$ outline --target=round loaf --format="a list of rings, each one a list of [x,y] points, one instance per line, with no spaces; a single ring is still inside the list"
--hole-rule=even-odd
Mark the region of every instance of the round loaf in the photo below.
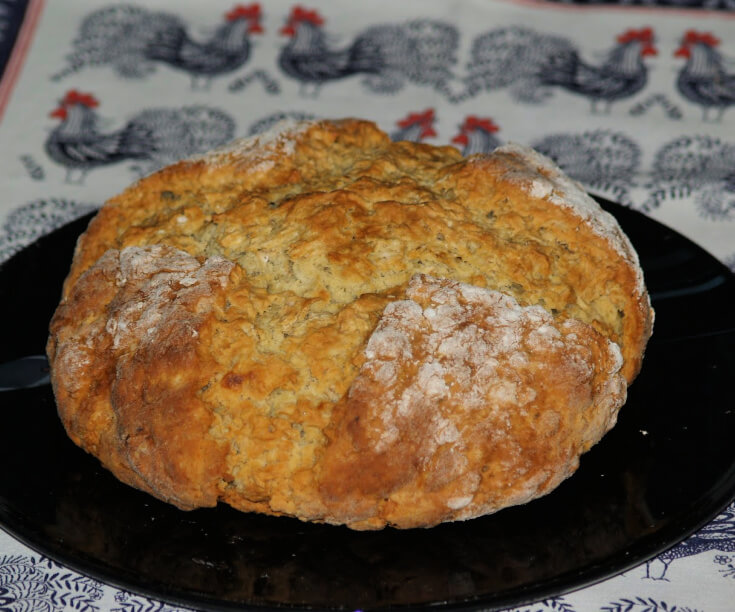
[[[185,510],[224,502],[240,509],[366,529],[426,526],[483,515],[545,494],[574,472],[581,456],[611,428],[639,367],[654,319],[636,253],[616,222],[545,157],[516,144],[464,159],[455,148],[393,141],[368,121],[342,120],[280,124],[275,130],[160,170],[108,201],[79,240],[60,304],[51,323],[48,351],[59,414],[70,437],[125,482]]]

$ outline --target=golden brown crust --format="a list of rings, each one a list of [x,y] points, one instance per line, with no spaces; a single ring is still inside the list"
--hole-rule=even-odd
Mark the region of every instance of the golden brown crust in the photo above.
[[[578,458],[613,426],[618,410],[626,398],[626,382],[619,372],[622,359],[616,346],[591,327],[570,319],[557,326],[549,313],[537,306],[523,308],[507,295],[455,282],[420,276],[412,278],[405,299],[389,304],[365,349],[366,360],[336,412],[318,477],[332,520],[368,526],[378,518],[402,527],[412,527],[447,519],[470,518],[523,502],[549,491],[576,469]],[[410,499],[412,511],[407,515],[400,500]]]
[[[184,508],[216,504],[227,449],[207,436],[213,420],[210,410],[196,396],[213,374],[199,358],[199,349],[208,332],[209,312],[220,296],[233,264],[221,259],[209,259],[203,265],[189,255],[162,245],[143,249],[109,250],[81,277],[53,317],[49,354],[54,364],[53,382],[61,417],[73,440],[100,458],[115,473],[121,472],[123,480]]]
[[[453,148],[394,142],[368,122],[347,120],[297,124],[164,169],[142,180],[106,204],[80,239],[61,303],[52,322],[48,349],[60,416],[74,442],[97,456],[122,480],[186,509],[223,501],[238,508],[366,528],[423,526],[480,515],[544,494],[575,470],[578,458],[612,426],[629,382],[636,376],[652,324],[652,314],[635,253],[615,222],[544,158],[517,146],[465,159]],[[410,337],[405,358],[395,362],[375,348],[386,335]],[[512,328],[517,348],[505,352],[490,340]],[[444,331],[432,328],[431,313],[449,306]],[[442,346],[458,345],[456,356],[435,352]]]

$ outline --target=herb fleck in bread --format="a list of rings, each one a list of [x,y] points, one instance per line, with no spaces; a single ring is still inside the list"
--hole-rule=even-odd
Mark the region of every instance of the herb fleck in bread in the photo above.
[[[139,181],[104,206],[79,241],[60,304],[52,321],[48,350],[59,414],[72,440],[101,460],[119,479],[185,509],[225,502],[238,509],[365,528],[425,526],[482,515],[544,495],[575,471],[580,456],[611,428],[639,369],[654,318],[635,251],[615,221],[547,159],[521,146],[503,146],[492,154],[464,158],[453,148],[392,141],[368,121],[299,122],[174,165]]]

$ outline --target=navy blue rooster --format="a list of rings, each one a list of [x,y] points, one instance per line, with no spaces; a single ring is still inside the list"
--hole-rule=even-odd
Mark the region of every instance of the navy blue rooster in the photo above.
[[[593,65],[583,61],[578,51],[568,39],[538,32],[529,28],[513,26],[490,31],[478,36],[471,46],[468,73],[464,80],[464,91],[452,97],[452,101],[457,102],[476,95],[481,91],[508,87],[515,98],[523,102],[539,104],[550,96],[552,88],[558,87],[590,99],[592,112],[596,112],[601,101],[604,105],[608,112],[613,102],[635,95],[645,87],[649,72],[642,58],[657,53],[654,43],[654,33],[651,28],[631,29],[618,36],[614,47],[608,51],[602,65]]]
[[[376,93],[392,93],[402,88],[408,81],[422,85],[430,85],[441,92],[451,79],[450,66],[456,61],[454,56],[458,43],[458,33],[455,27],[433,20],[416,20],[401,24],[373,26],[364,31],[349,45],[343,48],[332,47],[323,29],[324,19],[317,11],[295,6],[280,33],[291,38],[281,51],[278,65],[289,76],[299,81],[301,93],[316,96],[324,83],[359,74],[366,75],[363,84]]]
[[[727,107],[735,105],[735,74],[729,74],[725,72],[723,56],[716,49],[720,41],[710,33],[701,33],[690,29],[684,36],[679,47],[675,53],[676,57],[686,58],[686,62],[678,75],[677,86],[681,94],[690,101],[703,107],[703,120],[708,121],[710,110],[717,110],[716,120],[720,121]]]
[[[243,66],[250,57],[251,46],[250,35],[262,32],[260,5],[252,4],[247,6],[237,5],[225,15],[224,23],[218,26],[209,40],[197,41],[190,37],[186,25],[177,16],[130,5],[116,5],[93,12],[82,23],[78,36],[74,42],[74,51],[68,57],[68,67],[53,77],[56,81],[89,66],[110,65],[121,77],[140,78],[154,72],[156,63],[164,63],[191,76],[193,88],[209,87],[212,77],[229,73]]]
[[[556,55],[551,55],[538,74],[540,84],[548,86],[557,86],[575,94],[585,96],[591,100],[592,112],[596,112],[598,103],[603,102],[608,113],[613,102],[631,97],[642,90],[647,83],[648,73],[643,57],[658,54],[654,44],[654,35],[651,27],[638,30],[631,29],[617,37],[617,43],[608,54],[603,63],[599,66],[591,65],[583,61],[575,50],[565,51]]]
[[[45,149],[50,158],[67,169],[66,182],[81,183],[91,169],[126,161],[137,161],[134,169],[143,174],[182,158],[206,151],[232,139],[235,131],[235,124],[231,117],[219,110],[204,106],[194,106],[175,109],[151,109],[143,111],[129,121],[120,129],[105,133],[99,131],[99,118],[95,110],[99,103],[91,94],[70,90],[50,116],[62,121],[46,138]]]

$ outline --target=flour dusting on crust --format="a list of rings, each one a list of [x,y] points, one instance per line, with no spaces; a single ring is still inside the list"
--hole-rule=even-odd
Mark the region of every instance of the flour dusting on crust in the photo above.
[[[115,285],[124,289],[111,304],[105,330],[111,335],[114,349],[153,338],[162,324],[169,325],[178,317],[177,310],[186,310],[186,304],[209,298],[212,294],[212,285],[225,287],[227,276],[235,264],[219,256],[208,258],[203,264],[185,252],[163,245],[155,245],[147,247],[129,247],[120,251]],[[193,327],[189,332],[194,336],[196,331]]]
[[[376,446],[379,452],[399,437],[396,424],[401,418],[421,410],[431,410],[437,403],[449,399],[463,410],[482,408],[489,403],[498,408],[524,406],[535,398],[536,390],[524,386],[518,371],[529,364],[531,352],[573,349],[576,338],[570,327],[579,323],[569,321],[557,326],[551,314],[539,306],[524,307],[507,294],[458,282],[418,275],[408,284],[407,299],[389,303],[365,348],[366,361],[360,373],[368,378],[356,380],[350,392],[355,394],[367,379],[395,389],[397,376],[407,363],[417,366],[410,383],[394,396],[389,396],[381,407],[381,420],[386,428]],[[433,442],[437,444],[458,439],[451,423],[435,416]],[[610,374],[616,374],[622,365],[619,347],[610,341],[607,348],[614,366]],[[582,378],[592,376],[589,362],[580,360],[573,363]],[[499,365],[501,361],[511,364],[512,368]],[[434,443],[426,451],[433,452]],[[559,328],[567,332],[565,338]]]
[[[218,167],[233,163],[245,163],[252,164],[255,171],[269,171],[275,164],[277,158],[293,155],[297,136],[315,124],[312,120],[302,120],[284,119],[265,131],[253,136],[237,139],[210,152],[190,158],[189,161],[201,161],[212,167]]]
[[[508,486],[505,502],[522,504],[575,471],[579,453],[565,440],[558,448],[553,437],[573,420],[581,423],[581,445],[592,445],[612,426],[627,393],[619,347],[579,320],[558,320],[541,306],[523,306],[508,294],[455,281],[418,274],[411,278],[404,298],[387,305],[364,350],[365,361],[347,394],[347,431],[356,443],[356,471],[380,465],[396,452],[401,452],[400,487],[417,478],[430,491],[444,490],[443,507],[463,519],[494,510],[496,501],[478,496],[483,479],[482,466],[503,474]],[[552,474],[547,460],[540,461],[524,449],[530,437],[534,439],[533,448],[557,462]],[[391,497],[391,487],[373,492],[379,500]]]

